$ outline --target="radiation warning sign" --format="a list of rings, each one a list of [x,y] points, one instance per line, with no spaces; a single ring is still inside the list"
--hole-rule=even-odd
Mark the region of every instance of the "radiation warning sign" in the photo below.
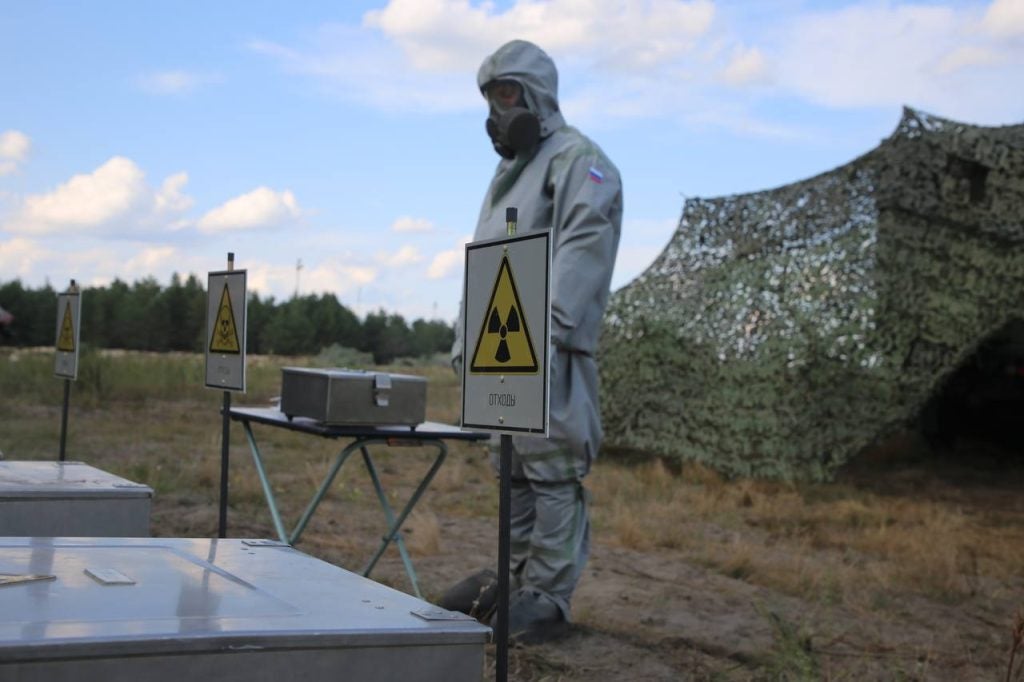
[[[227,283],[225,282],[220,299],[217,314],[214,322],[209,349],[211,353],[218,353],[237,354],[241,352],[234,312]]]
[[[524,435],[546,435],[548,426],[548,365],[550,330],[550,230],[544,230],[513,237],[466,244],[465,292],[462,320],[464,370],[462,380],[462,425],[465,429]]]
[[[535,374],[539,368],[527,322],[507,256],[503,256],[487,308],[491,311],[485,315],[469,369],[471,373]]]
[[[66,292],[58,294],[57,301],[55,356],[55,376],[76,381],[77,376],[79,352],[81,297],[80,289],[73,283]]]
[[[246,376],[245,368],[246,340],[246,270],[230,270],[208,273],[208,300],[205,386],[209,388],[244,392]]]

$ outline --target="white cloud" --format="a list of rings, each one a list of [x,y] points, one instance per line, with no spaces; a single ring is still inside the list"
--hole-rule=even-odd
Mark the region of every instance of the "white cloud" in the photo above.
[[[390,229],[396,232],[428,232],[433,231],[434,227],[433,222],[425,218],[416,218],[409,216],[401,216],[395,220]]]
[[[7,240],[0,240],[0,271],[5,279],[24,278],[34,273],[37,263],[44,259],[48,254],[47,250],[33,240],[25,238],[15,238]]]
[[[160,189],[155,196],[155,209],[159,212],[183,212],[191,208],[193,204],[192,198],[181,192],[188,181],[188,173],[182,172],[168,177],[162,184]]]
[[[127,282],[134,282],[146,277],[154,277],[165,284],[173,271],[185,276],[189,273],[204,273],[211,269],[207,257],[193,249],[184,250],[167,244],[154,244],[128,240],[102,243],[88,236],[69,235],[56,238],[44,237],[19,237],[0,241],[0,270],[7,277],[19,277],[30,287],[38,287],[49,281],[58,287],[66,284],[70,278],[91,286],[108,285],[115,277]]]
[[[5,226],[9,231],[32,233],[38,235],[71,229],[79,231],[98,231],[142,209],[145,204],[153,201],[152,191],[146,187],[144,173],[134,162],[123,157],[115,157],[92,172],[76,175],[47,194],[27,196],[10,224]]]
[[[309,77],[339,96],[390,111],[459,111],[483,107],[471,83],[481,59],[509,38],[532,39],[553,55],[560,69],[561,105],[571,123],[589,129],[621,125],[621,121],[656,117],[695,128],[719,127],[746,135],[796,137],[792,121],[758,113],[766,98],[792,98],[831,108],[919,106],[940,114],[984,123],[1020,118],[1022,90],[1008,86],[1024,71],[1024,41],[1013,40],[1024,34],[1024,0],[995,0],[986,8],[971,4],[913,4],[888,0],[857,0],[841,5],[818,4],[826,10],[807,11],[798,3],[783,3],[771,9],[724,5],[719,13],[711,0],[651,0],[641,3],[601,3],[582,0],[515,0],[509,3],[465,0],[391,0],[383,8],[366,12],[359,26],[329,24],[292,46],[256,41],[250,47],[278,60],[286,70]],[[736,87],[759,86],[742,102],[720,87],[723,83]]]
[[[542,3],[531,0],[519,0],[504,11],[497,10],[493,3],[485,2],[475,6],[464,0],[391,0],[385,8],[367,12],[363,20],[364,26],[376,28],[399,45],[414,68],[426,71],[463,71],[468,67],[475,70],[482,58],[500,44],[514,37],[534,41],[555,55],[563,54],[582,55],[618,69],[645,69],[670,60],[689,49],[692,40],[708,32],[714,16],[714,4],[709,0],[650,0],[644,3],[624,3],[614,6],[607,3],[583,2],[579,0],[554,0]]]
[[[936,68],[937,72],[943,75],[950,74],[965,68],[995,64],[1001,61],[1001,57],[992,49],[974,46],[965,46],[957,48],[941,58]]]
[[[17,130],[7,130],[0,134],[0,177],[14,172],[27,157],[31,146],[30,138],[25,134]]]
[[[1024,36],[1024,2],[1020,0],[994,0],[988,8],[983,18],[983,27],[997,37],[1011,37]]]
[[[303,269],[298,283],[300,295],[329,292],[341,296],[375,281],[378,275],[376,268],[366,266],[327,261]],[[248,287],[264,296],[272,295],[279,299],[290,297],[295,290],[296,282],[296,273],[293,266],[273,264],[265,262],[256,262],[247,265]]]
[[[454,273],[464,260],[464,252],[457,249],[437,253],[429,266],[427,273],[428,278],[433,279],[440,279],[448,276]]]
[[[471,3],[466,0],[392,0],[385,8],[365,13],[361,27],[327,24],[296,48],[267,41],[251,41],[249,48],[276,59],[287,71],[313,77],[340,96],[389,110],[412,111],[450,111],[481,107],[481,100],[473,85],[473,75],[484,57],[512,37],[532,40],[551,53],[561,67],[580,71],[580,82],[596,77],[606,84],[609,79],[646,78],[649,87],[664,88],[665,80],[650,71],[671,67],[691,52],[712,27],[715,5],[709,0],[652,0],[613,7],[579,0],[554,0],[545,3],[519,0],[503,12],[489,2]]]
[[[199,87],[205,85],[219,82],[223,79],[217,75],[197,73],[181,70],[171,70],[147,73],[139,76],[136,80],[137,85],[147,93],[159,95],[172,95],[183,94],[193,91]]]
[[[748,48],[741,46],[734,49],[731,59],[721,73],[722,78],[728,83],[734,86],[743,86],[751,84],[763,83],[767,81],[768,73],[766,62],[763,53],[756,47]]]
[[[288,72],[312,77],[328,91],[344,99],[358,101],[384,110],[421,111],[456,111],[479,105],[481,100],[468,78],[449,74],[425,74],[414,71],[400,52],[384,38],[359,28],[330,23],[320,28],[301,49],[266,41],[249,42],[249,48],[274,59]]]
[[[144,172],[130,159],[116,155],[91,172],[75,175],[49,192],[9,199],[13,206],[10,217],[0,228],[11,233],[41,236],[58,234],[65,238],[75,235],[88,235],[128,237],[160,232],[181,224],[181,214],[192,206],[192,199],[183,192],[188,180],[187,173],[178,173],[166,178],[157,190],[147,185]]]
[[[310,273],[310,287],[316,291],[346,292],[358,287],[367,285],[376,280],[378,274],[376,269],[368,266],[362,266],[325,264],[313,269]]]
[[[229,200],[222,205],[208,212],[196,224],[201,232],[210,233],[264,228],[293,222],[301,215],[301,211],[292,192],[288,190],[278,192],[264,186]]]
[[[896,5],[887,3],[851,5],[839,10],[802,15],[786,23],[778,36],[777,54],[772,59],[781,90],[822,105],[840,108],[863,107],[895,107],[905,103],[930,109],[935,113],[977,121],[1020,115],[1020,90],[999,85],[1017,81],[1024,64],[1024,52],[1019,45],[986,43],[979,11],[932,5]],[[1001,5],[993,4],[988,16],[1011,13]],[[963,67],[987,65],[985,72]]]
[[[65,272],[83,281],[97,283],[109,282],[115,277],[127,282],[134,282],[146,277],[155,277],[161,281],[168,281],[172,271],[182,273],[204,271],[204,264],[200,258],[167,244],[147,245],[131,242],[119,243],[113,246],[106,244],[101,245],[94,241],[77,241],[70,244],[61,244],[52,261],[59,272]]]
[[[156,272],[173,269],[173,264],[178,261],[180,254],[177,248],[167,245],[160,245],[144,248],[124,262],[123,272],[130,273],[138,273],[137,277],[143,277]]]
[[[377,254],[377,260],[385,266],[395,268],[403,267],[421,262],[423,258],[416,247],[409,245],[404,245],[396,253],[386,253],[382,252]]]
[[[472,240],[472,236],[466,235],[459,241],[457,246],[453,249],[440,252],[434,256],[431,263],[428,268],[426,276],[430,279],[439,279],[447,277],[457,272],[464,262],[465,256],[465,244]]]

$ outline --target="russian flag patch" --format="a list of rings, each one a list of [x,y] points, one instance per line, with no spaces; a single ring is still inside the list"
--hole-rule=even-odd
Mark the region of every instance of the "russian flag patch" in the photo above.
[[[589,168],[588,178],[592,181],[599,184],[603,183],[604,176],[603,173],[593,166]]]

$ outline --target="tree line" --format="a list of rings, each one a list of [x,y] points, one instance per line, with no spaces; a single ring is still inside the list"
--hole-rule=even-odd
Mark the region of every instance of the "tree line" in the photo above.
[[[399,357],[420,357],[450,350],[454,335],[450,325],[442,321],[417,319],[410,324],[400,315],[379,311],[367,314],[363,321],[350,309],[339,302],[333,294],[309,295],[279,301],[250,292],[247,307],[247,352],[257,354],[310,355],[335,344],[373,354],[375,363],[385,364]],[[184,279],[174,273],[168,287],[161,287],[154,278],[145,278],[131,285],[116,279],[108,286],[83,288],[81,342],[97,348],[116,348],[133,350],[205,352],[206,340],[207,295],[204,284],[193,274]],[[57,293],[49,284],[39,289],[25,288],[18,279],[0,285],[0,305],[15,317],[0,339],[0,343],[19,346],[51,346],[55,344]]]

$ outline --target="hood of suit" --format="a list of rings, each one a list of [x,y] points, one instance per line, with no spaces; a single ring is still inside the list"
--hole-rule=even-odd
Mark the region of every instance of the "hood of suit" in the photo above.
[[[526,108],[538,118],[540,125],[540,135],[543,139],[565,124],[558,105],[558,75],[554,62],[541,48],[527,41],[514,40],[505,44],[485,59],[478,70],[477,83],[482,93],[488,84],[497,80],[513,80],[522,87]]]

